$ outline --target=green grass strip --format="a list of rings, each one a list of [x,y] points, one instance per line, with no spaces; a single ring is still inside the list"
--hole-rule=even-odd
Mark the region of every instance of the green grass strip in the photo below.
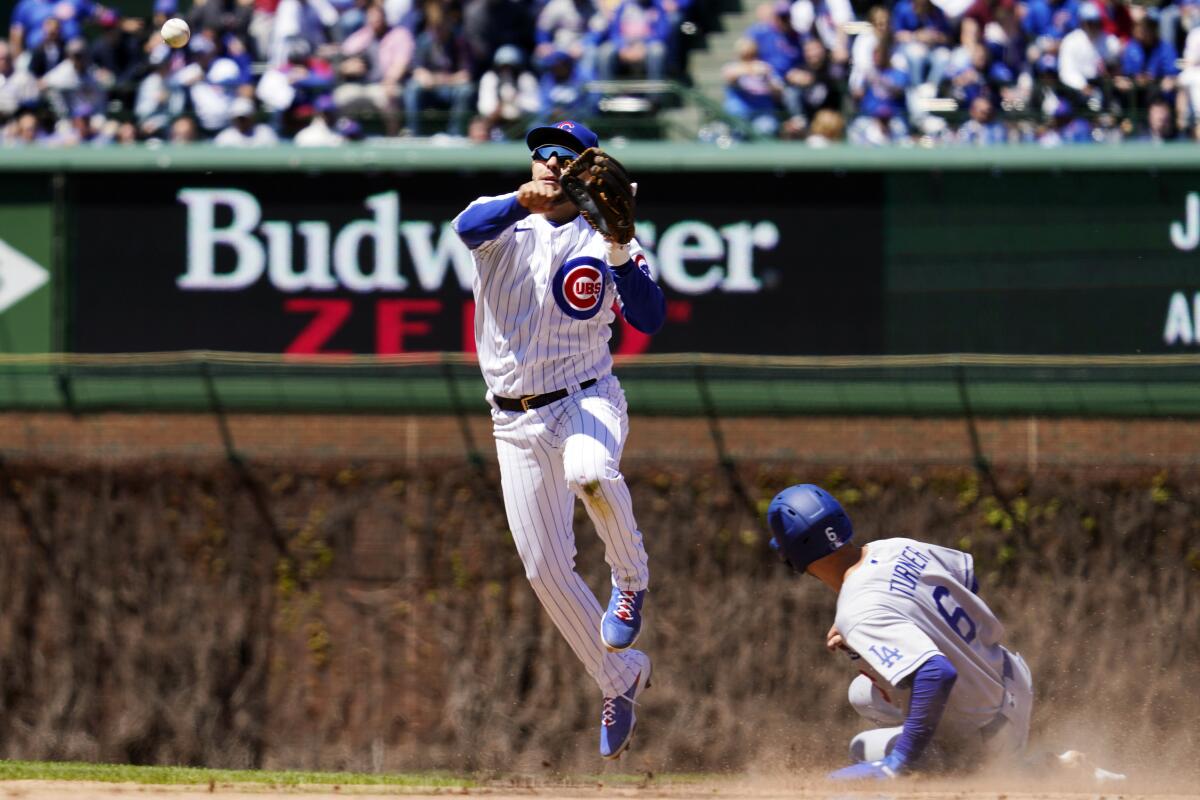
[[[0,781],[25,780],[113,782],[163,785],[264,784],[284,786],[323,785],[419,787],[471,787],[477,785],[474,780],[445,773],[377,774],[359,773],[209,769],[188,767],[141,766],[63,762],[0,761]]]

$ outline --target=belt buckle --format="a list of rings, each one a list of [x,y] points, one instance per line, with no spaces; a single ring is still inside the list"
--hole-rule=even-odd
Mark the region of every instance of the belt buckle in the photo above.
[[[527,395],[519,398],[519,400],[521,407],[524,412],[528,412],[530,410],[529,402],[537,398],[538,395]]]

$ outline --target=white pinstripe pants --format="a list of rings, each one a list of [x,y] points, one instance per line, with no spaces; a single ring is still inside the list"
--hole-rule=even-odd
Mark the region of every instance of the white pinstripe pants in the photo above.
[[[522,413],[493,410],[494,429],[508,523],[527,576],[539,600],[606,697],[626,692],[649,661],[644,654],[633,649],[620,654],[608,653],[599,636],[603,607],[575,568],[576,549],[572,523],[575,498],[580,497],[604,544],[615,587],[634,590],[646,589],[649,577],[647,556],[633,514],[629,490],[618,467],[628,427],[627,406],[618,380],[610,374],[591,387],[541,408]]]

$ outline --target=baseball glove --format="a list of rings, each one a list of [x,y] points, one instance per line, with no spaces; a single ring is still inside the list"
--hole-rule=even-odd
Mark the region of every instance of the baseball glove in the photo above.
[[[636,184],[632,183],[626,170],[616,159],[597,148],[588,148],[565,168],[560,177],[560,185],[569,198],[578,206],[588,223],[608,239],[618,244],[627,244],[634,236],[634,224]]]

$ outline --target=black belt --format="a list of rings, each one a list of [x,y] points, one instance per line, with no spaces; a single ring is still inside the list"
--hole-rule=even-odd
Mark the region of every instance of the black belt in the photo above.
[[[542,407],[568,396],[571,392],[567,389],[561,389],[551,392],[534,395],[528,395],[518,398],[510,398],[493,395],[493,400],[496,406],[502,410],[513,412],[523,412]],[[579,384],[579,390],[586,389],[597,383],[597,379],[589,379]]]

